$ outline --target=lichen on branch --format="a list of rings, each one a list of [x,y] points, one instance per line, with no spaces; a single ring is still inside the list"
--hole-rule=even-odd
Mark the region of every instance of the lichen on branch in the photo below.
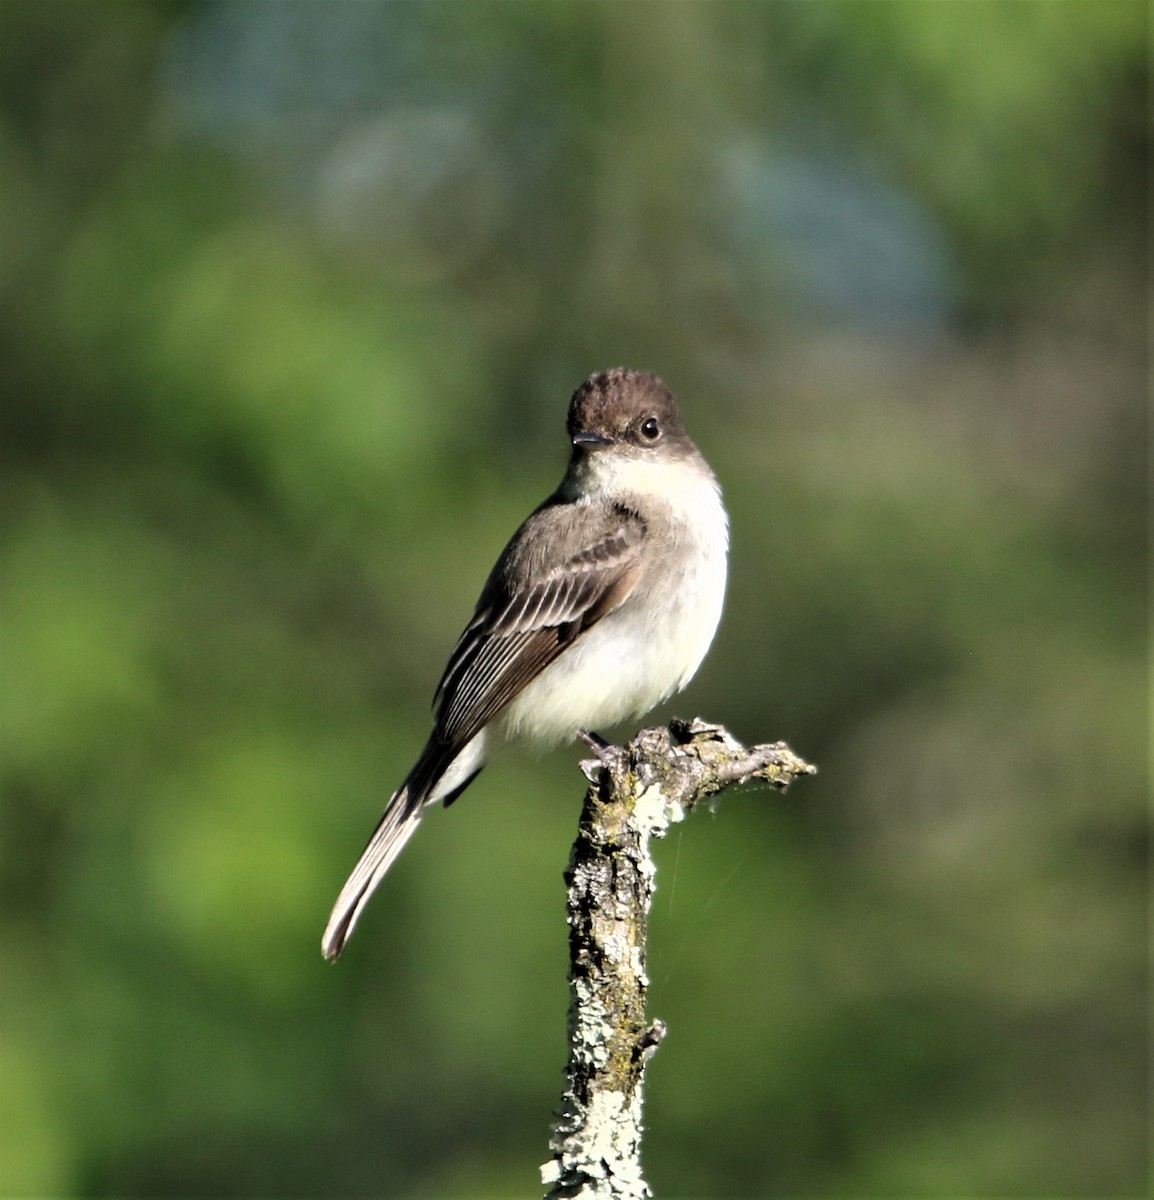
[[[652,1195],[640,1167],[642,1086],[645,1065],[665,1034],[663,1022],[646,1020],[646,937],[655,873],[648,840],[662,836],[705,798],[734,783],[758,777],[783,791],[796,776],[816,771],[781,742],[746,749],[722,727],[697,720],[643,730],[626,747],[608,747],[582,766],[590,782],[566,876],[570,950],[569,1058],[561,1107],[550,1146],[553,1156],[541,1169],[548,1200],[565,1198],[642,1200]]]

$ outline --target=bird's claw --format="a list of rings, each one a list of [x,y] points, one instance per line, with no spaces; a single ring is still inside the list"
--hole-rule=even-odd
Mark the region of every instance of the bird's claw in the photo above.
[[[597,758],[582,760],[579,765],[582,772],[590,782],[596,782],[601,771],[610,767],[618,760],[623,752],[621,748],[610,743],[594,732],[578,729],[575,735],[594,752]]]
[[[594,758],[581,760],[578,765],[581,771],[586,778],[590,783],[596,783],[605,767],[605,765],[601,760]]]

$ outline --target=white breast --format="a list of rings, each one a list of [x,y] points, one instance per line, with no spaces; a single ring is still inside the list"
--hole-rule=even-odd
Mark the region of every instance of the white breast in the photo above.
[[[670,517],[668,544],[662,546],[663,564],[651,564],[628,601],[584,634],[517,697],[499,720],[501,737],[553,741],[572,736],[578,728],[591,729],[641,715],[685,686],[698,669],[714,637],[722,611],[727,572],[728,522],[716,481],[695,464],[618,460],[582,481],[587,495],[599,503],[605,496],[644,495],[647,505],[662,503]]]

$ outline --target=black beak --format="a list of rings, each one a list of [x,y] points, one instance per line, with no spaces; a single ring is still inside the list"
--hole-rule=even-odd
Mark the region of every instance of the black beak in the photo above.
[[[571,436],[571,442],[575,447],[584,446],[595,448],[614,444],[614,439],[605,435],[593,432],[579,432]]]

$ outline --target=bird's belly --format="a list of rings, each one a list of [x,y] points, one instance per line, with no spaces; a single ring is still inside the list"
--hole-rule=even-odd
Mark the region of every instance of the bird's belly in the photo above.
[[[500,732],[506,740],[525,738],[547,742],[569,737],[579,728],[592,729],[641,715],[684,687],[698,668],[712,640],[720,617],[724,587],[724,566],[720,571],[705,569],[716,564],[702,562],[691,578],[683,578],[674,594],[648,597],[625,605],[586,632],[515,698],[500,718]]]

